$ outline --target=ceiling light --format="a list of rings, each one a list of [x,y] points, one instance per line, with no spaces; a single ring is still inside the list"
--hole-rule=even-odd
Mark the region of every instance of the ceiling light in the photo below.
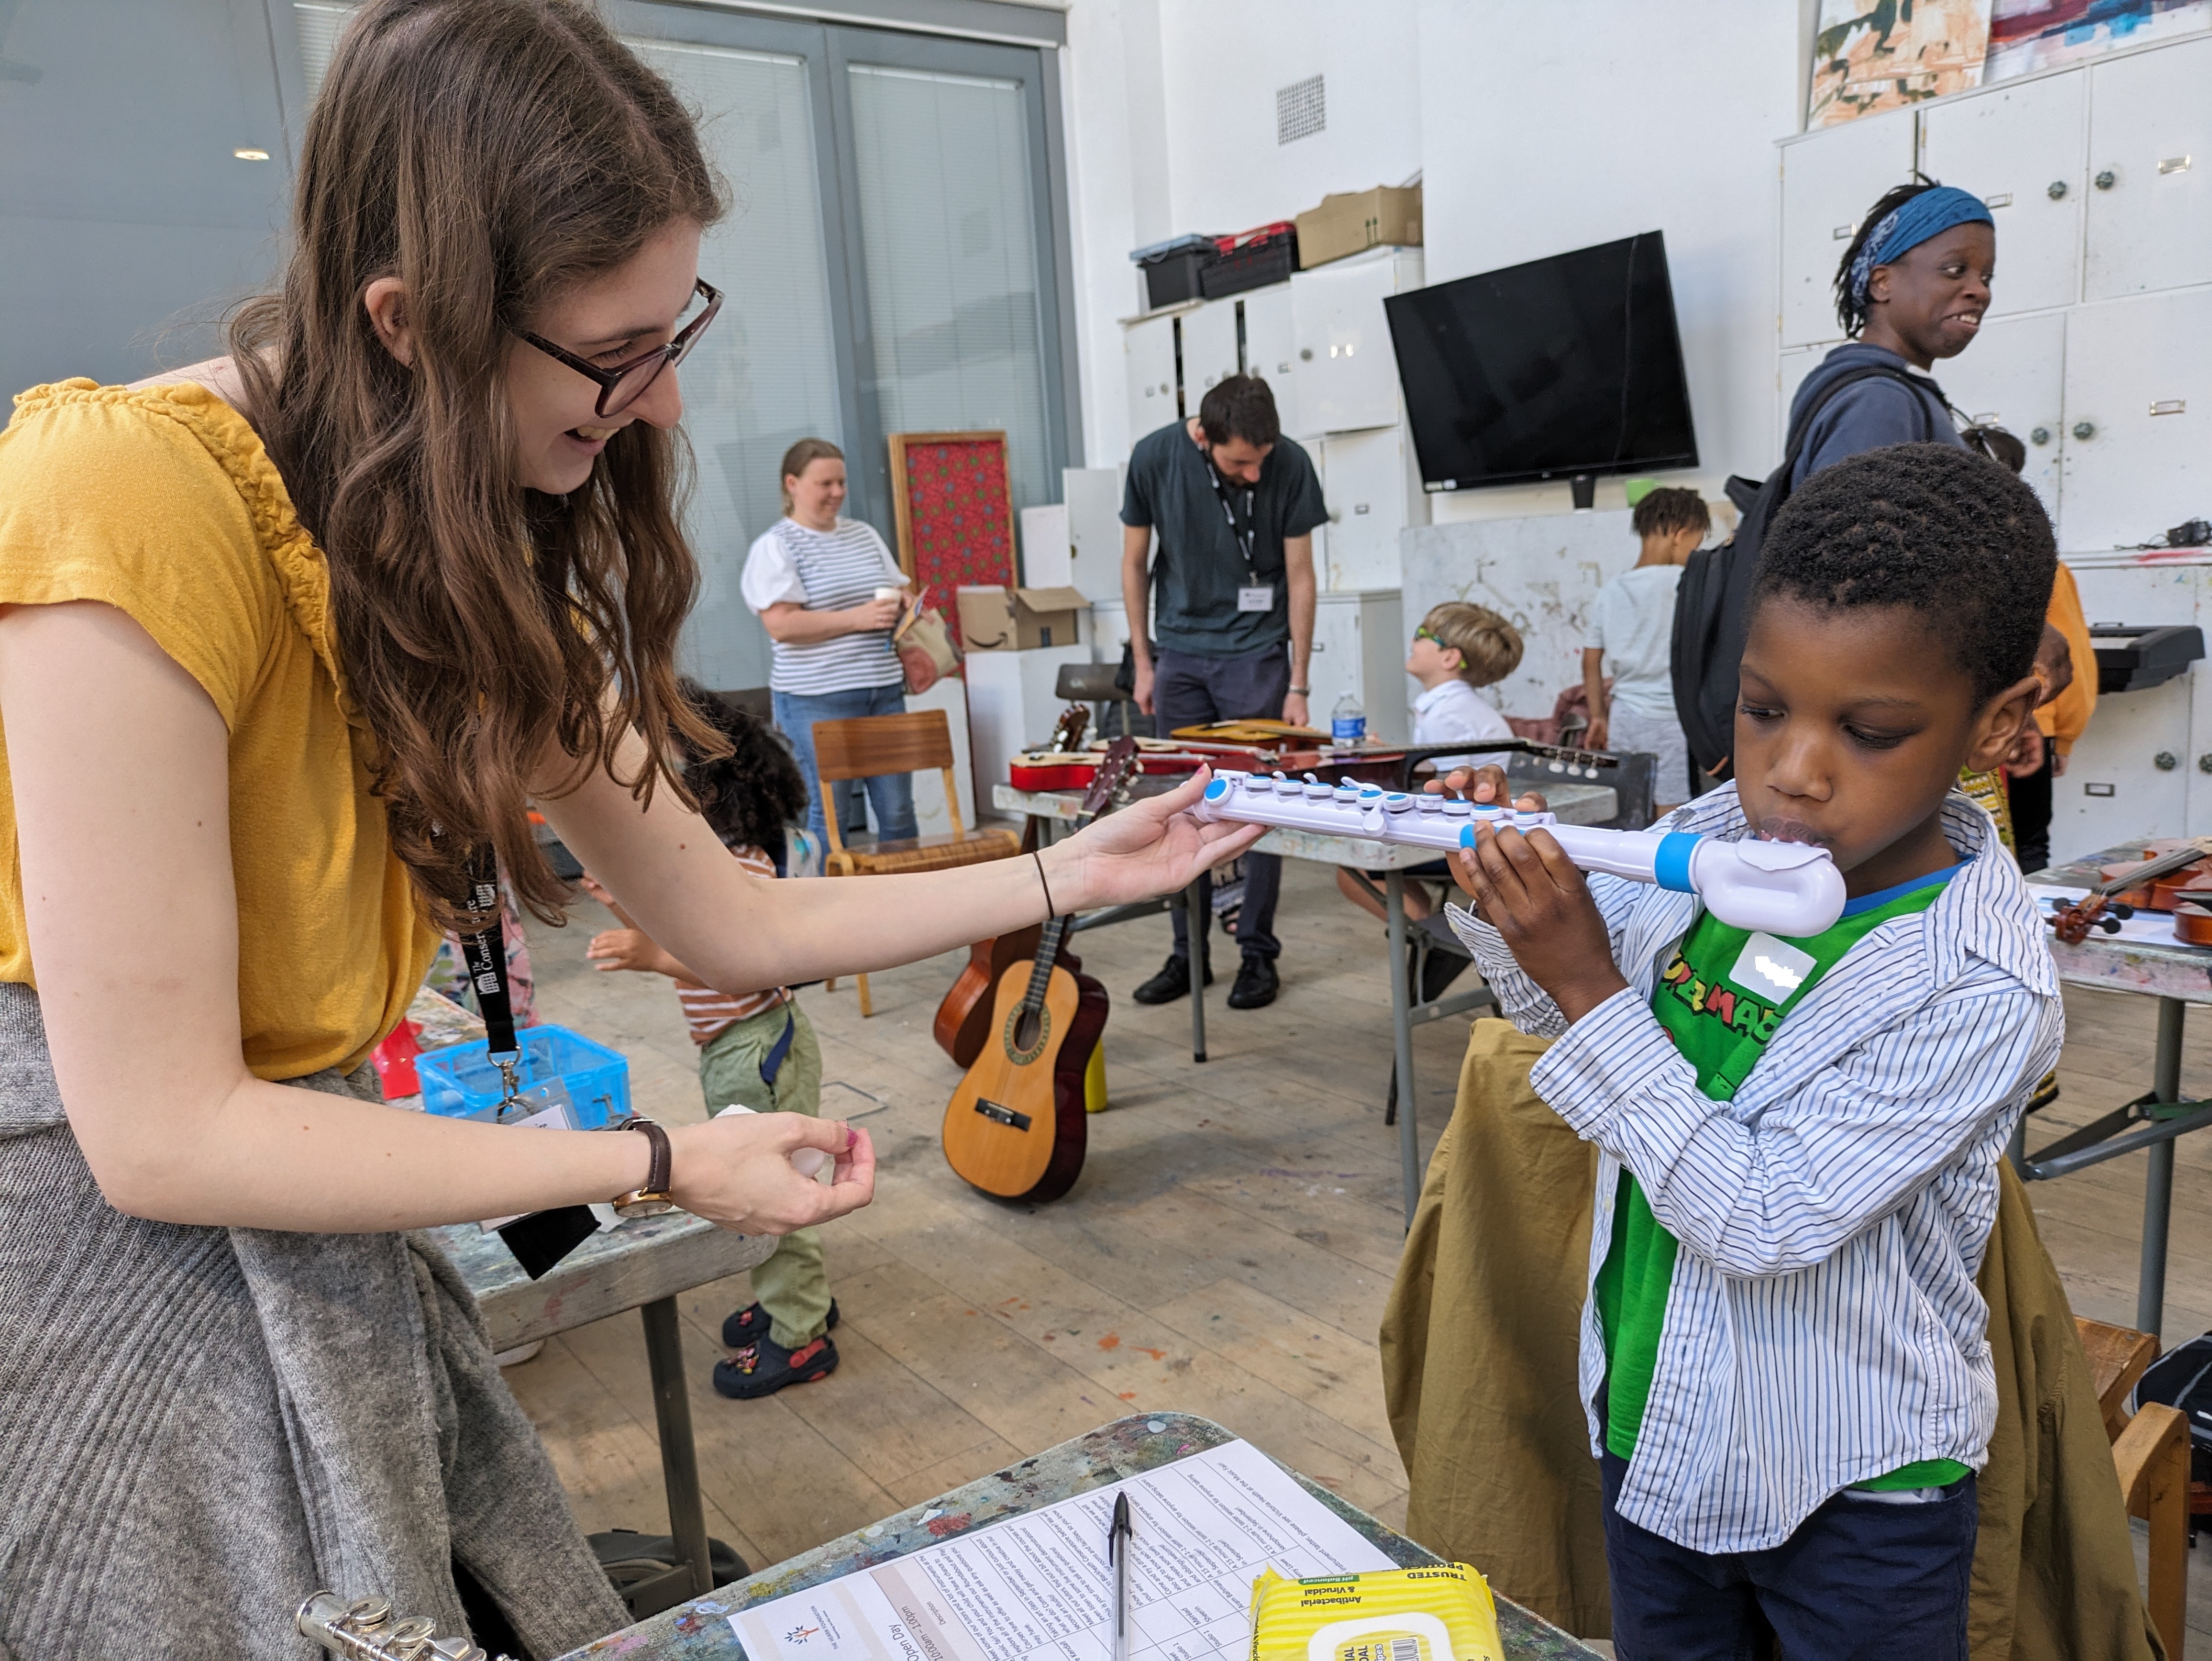
[[[270,153],[264,149],[250,148],[235,149],[233,153],[234,159],[248,161],[265,161],[270,159]]]

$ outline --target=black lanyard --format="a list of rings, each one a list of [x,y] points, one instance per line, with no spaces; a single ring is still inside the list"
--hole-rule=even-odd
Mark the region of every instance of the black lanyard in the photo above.
[[[465,970],[475,990],[487,1033],[489,1056],[501,1072],[509,1103],[516,1094],[520,1049],[513,1017],[495,853],[488,843],[472,851],[466,866],[470,911],[485,921],[480,931],[459,936]]]
[[[1254,487],[1248,485],[1244,490],[1245,521],[1240,525],[1231,499],[1231,493],[1224,486],[1218,469],[1208,457],[1205,465],[1209,479],[1243,557],[1249,583],[1258,581],[1254,552],[1256,533],[1256,519]]]

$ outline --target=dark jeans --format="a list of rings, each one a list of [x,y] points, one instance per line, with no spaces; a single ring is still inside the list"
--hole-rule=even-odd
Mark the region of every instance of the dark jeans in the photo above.
[[[2043,765],[2033,774],[2008,778],[2008,794],[2019,862],[2023,872],[2033,873],[2050,866],[2050,830],[2053,811],[2053,760],[2056,754],[2050,739],[2045,739]]]
[[[1790,1661],[1966,1661],[1967,1597],[1978,1526],[1976,1481],[1970,1475],[1924,1504],[1892,1504],[1837,1494],[1819,1508],[1783,1543],[1765,1550],[1711,1555],[1687,1549],[1620,1517],[1614,1508],[1628,1464],[1608,1452],[1600,1459],[1613,1640],[1620,1661],[1766,1661],[1778,1646]]]
[[[1288,648],[1279,647],[1247,656],[1213,658],[1163,648],[1156,656],[1153,694],[1158,734],[1164,739],[1176,727],[1237,719],[1279,719],[1289,686]],[[1245,885],[1236,936],[1242,952],[1273,958],[1279,955],[1281,945],[1271,931],[1280,885],[1280,856],[1248,854],[1243,857]],[[1189,951],[1186,911],[1173,910],[1176,955],[1188,958]],[[1211,924],[1212,885],[1210,877],[1200,878],[1201,928]]]

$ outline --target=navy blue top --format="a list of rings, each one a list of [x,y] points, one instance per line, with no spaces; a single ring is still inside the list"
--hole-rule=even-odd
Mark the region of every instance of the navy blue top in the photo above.
[[[1812,474],[1860,452],[1895,444],[1929,441],[1966,447],[1954,424],[1936,384],[1894,352],[1862,342],[1848,342],[1831,350],[1800,386],[1790,408],[1790,425],[1793,431],[1802,411],[1839,372],[1875,362],[1907,374],[1929,391],[1905,386],[1890,376],[1869,376],[1842,390],[1814,417],[1790,482],[1793,490]]]

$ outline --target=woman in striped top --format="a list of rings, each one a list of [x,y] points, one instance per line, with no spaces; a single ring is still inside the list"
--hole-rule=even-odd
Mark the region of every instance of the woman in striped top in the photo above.
[[[586,889],[612,911],[623,927],[595,935],[586,952],[602,971],[631,969],[672,977],[700,1060],[701,1080],[710,1115],[734,1104],[756,1110],[818,1116],[822,1062],[816,1033],[787,987],[732,995],[708,986],[641,929],[615,899],[586,874]],[[725,1320],[723,1338],[733,1353],[714,1367],[713,1384],[723,1395],[746,1399],[829,1375],[840,1360],[828,1332],[838,1318],[817,1232],[806,1227],[784,1235],[774,1253],[751,1273],[757,1301]],[[775,738],[735,705],[687,679],[679,684],[696,712],[731,742],[727,757],[702,760],[687,744],[684,780],[708,824],[750,874],[773,879],[779,873],[769,849],[782,848],[785,826],[798,817],[807,801],[798,770]]]
[[[906,604],[907,579],[872,526],[839,516],[848,491],[842,451],[826,440],[808,437],[793,445],[783,458],[781,480],[786,514],[751,545],[740,584],[744,601],[762,619],[774,645],[771,684],[775,723],[791,739],[807,794],[809,830],[818,848],[825,839],[825,812],[815,764],[811,727],[816,721],[902,712],[904,672],[890,639]],[[882,840],[908,839],[917,836],[910,776],[897,773],[863,781]],[[841,811],[854,784],[842,782],[833,788]]]

